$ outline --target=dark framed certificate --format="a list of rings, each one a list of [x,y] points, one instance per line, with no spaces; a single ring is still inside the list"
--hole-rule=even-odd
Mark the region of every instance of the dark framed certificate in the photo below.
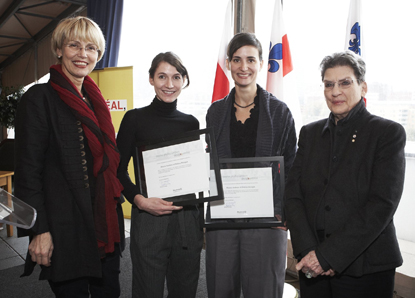
[[[283,156],[274,156],[270,157],[239,158],[229,159],[219,159],[223,189],[224,193],[224,199],[206,204],[205,221],[204,227],[217,229],[226,228],[254,228],[283,226],[284,221],[283,206],[283,197],[285,185],[284,160]]]
[[[136,154],[134,158],[134,165],[136,181],[136,185],[139,186],[142,195],[148,197],[155,197],[174,202],[175,205],[184,205],[195,204],[223,199],[223,191],[218,158],[216,151],[216,145],[212,128],[193,131],[153,142],[139,143],[136,144]]]

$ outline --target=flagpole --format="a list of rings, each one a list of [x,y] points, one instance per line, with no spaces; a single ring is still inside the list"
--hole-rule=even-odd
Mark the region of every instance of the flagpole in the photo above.
[[[235,30],[234,34],[245,32],[250,32],[255,33],[255,14],[256,0],[235,0]]]
[[[236,4],[236,19],[235,34],[242,32],[242,10],[243,0],[237,0],[235,4]]]

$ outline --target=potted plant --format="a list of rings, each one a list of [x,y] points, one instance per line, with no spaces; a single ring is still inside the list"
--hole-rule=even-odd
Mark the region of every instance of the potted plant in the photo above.
[[[2,91],[0,98],[0,125],[6,128],[6,129],[13,128],[18,104],[22,96],[25,92],[23,86],[17,87],[5,87]]]
[[[0,146],[0,171],[14,171],[14,139],[8,139],[7,136],[8,132],[7,130],[14,127],[17,108],[21,98],[24,93],[23,87],[13,88],[15,87],[5,87],[0,97],[0,124],[3,128],[3,137],[5,139],[1,141]]]

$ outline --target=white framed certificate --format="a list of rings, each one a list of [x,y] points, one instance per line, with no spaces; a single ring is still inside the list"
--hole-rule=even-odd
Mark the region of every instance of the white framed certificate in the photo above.
[[[147,193],[148,197],[166,198],[209,190],[209,153],[206,153],[202,140],[196,140],[194,141],[186,142],[145,151],[143,153],[143,163],[147,185]]]
[[[156,141],[136,144],[136,155],[134,158],[134,165],[136,181],[136,185],[140,187],[141,194],[147,197],[155,197],[164,199],[169,201],[173,201],[175,205],[183,205],[194,204],[223,199],[223,191],[218,159],[216,151],[216,145],[213,136],[213,130],[211,128],[202,130],[192,131],[186,133]]]
[[[264,168],[252,168],[230,169],[221,169],[221,174],[224,193],[224,200],[215,201],[210,204],[212,219],[235,218],[253,218],[274,217],[273,187],[272,172],[272,167],[266,167]]]

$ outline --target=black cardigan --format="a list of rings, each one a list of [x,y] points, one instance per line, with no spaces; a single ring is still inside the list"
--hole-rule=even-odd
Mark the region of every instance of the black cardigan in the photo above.
[[[295,157],[296,149],[296,136],[294,120],[290,111],[285,103],[277,99],[271,94],[257,85],[258,90],[257,92],[259,100],[259,114],[256,144],[256,157],[280,156],[284,156],[284,163],[285,175],[287,176]],[[213,128],[215,136],[218,154],[219,158],[231,158],[230,133],[230,126],[231,114],[235,92],[234,88],[227,97],[223,99],[214,102],[208,110],[206,118],[206,125]],[[275,209],[276,214],[281,214],[282,211]]]
[[[286,176],[295,158],[296,146],[296,136],[294,120],[290,111],[285,103],[277,99],[271,94],[257,85],[258,89],[259,105],[259,116],[257,132],[256,149],[256,157],[279,156],[284,156],[285,170]],[[231,158],[230,135],[230,125],[231,113],[233,105],[233,99],[235,95],[235,88],[225,98],[214,102],[207,111],[206,122],[207,127],[213,127],[215,135],[218,154],[219,158]]]

